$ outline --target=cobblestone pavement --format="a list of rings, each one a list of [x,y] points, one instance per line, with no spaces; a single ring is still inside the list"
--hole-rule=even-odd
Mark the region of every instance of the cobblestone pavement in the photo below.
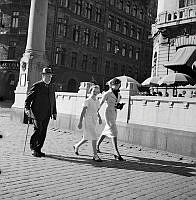
[[[86,200],[91,199],[95,200],[100,199],[110,200],[111,199],[129,200],[133,199],[142,200],[154,199],[161,200],[186,200],[196,200],[196,159],[192,158],[130,144],[126,144],[119,142],[119,149],[126,161],[124,162],[114,160],[112,152],[112,146],[110,140],[105,140],[102,144],[100,148],[102,152],[100,155],[104,162],[97,163],[92,160],[92,155],[91,144],[87,143],[81,147],[79,156],[75,155],[73,151],[73,144],[77,142],[81,136],[73,132],[68,132],[53,128],[49,128],[45,144],[43,150],[47,154],[45,158],[36,158],[31,156],[29,148],[29,141],[32,130],[32,126],[30,126],[26,151],[23,156],[23,149],[27,125],[12,121],[11,122],[9,117],[10,113],[10,108],[0,108],[0,134],[4,136],[0,141],[0,167],[1,171],[0,178],[0,200],[9,199],[19,200],[28,199],[32,200],[45,199],[50,199],[54,200],[59,199],[84,199]]]

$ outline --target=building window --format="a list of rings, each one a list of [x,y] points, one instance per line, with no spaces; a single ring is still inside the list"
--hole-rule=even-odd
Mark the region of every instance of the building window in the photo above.
[[[81,15],[82,11],[82,0],[76,0],[75,4],[75,8],[74,13],[78,15]]]
[[[109,4],[114,6],[115,5],[115,1],[117,0],[110,0],[109,3]]]
[[[157,52],[155,52],[154,55],[153,60],[152,73],[153,76],[156,76],[156,72],[157,58]]]
[[[80,31],[80,27],[77,25],[75,25],[73,31],[73,41],[78,42],[79,42]]]
[[[141,29],[138,29],[137,32],[136,39],[139,40],[141,39]]]
[[[106,49],[108,52],[111,51],[112,45],[112,39],[110,38],[107,39],[107,44]]]
[[[132,66],[128,66],[128,72],[127,72],[129,76],[133,77],[132,76],[133,72],[132,74],[133,69],[132,71]]]
[[[116,63],[114,63],[114,75],[118,74],[118,64]]]
[[[65,63],[65,57],[66,49],[65,48],[57,47],[56,46],[55,60],[55,64],[58,65],[64,65]]]
[[[15,41],[11,41],[9,42],[8,55],[8,59],[15,59],[16,53],[16,42]]]
[[[134,37],[135,33],[135,26],[133,25],[131,25],[130,32],[130,37]]]
[[[184,16],[184,12],[182,11],[180,11],[179,18],[183,18]]]
[[[123,44],[122,49],[122,56],[126,56],[126,44]]]
[[[126,74],[126,70],[125,65],[122,65],[121,68],[121,75],[125,75]]]
[[[93,46],[96,48],[98,48],[99,44],[99,39],[100,35],[97,31],[96,33],[95,31],[93,41]]]
[[[114,22],[114,16],[110,15],[109,14],[108,23],[108,29],[112,29]]]
[[[177,14],[178,13],[174,12],[174,20],[177,19]]]
[[[129,58],[132,58],[133,56],[133,46],[130,46],[129,53]]]
[[[110,74],[110,61],[106,61],[105,68],[105,74],[108,74],[106,75]]]
[[[137,15],[137,7],[135,6],[133,6],[133,12],[132,13],[135,18]]]
[[[179,0],[179,8],[185,7],[185,1],[183,0]]]
[[[196,10],[194,9],[190,9],[189,12],[189,17],[195,17],[196,15]]]
[[[136,55],[135,59],[138,60],[139,60],[140,52],[139,48],[137,51],[136,49]]]
[[[128,1],[125,8],[125,12],[128,14],[132,13],[131,12],[131,5],[130,1]]]
[[[124,22],[123,27],[123,33],[124,35],[128,35],[128,23],[126,22]]]
[[[98,60],[96,57],[93,57],[92,64],[92,72],[97,72],[97,68]]]
[[[120,31],[120,27],[121,21],[122,20],[118,19],[116,21],[116,31]]]
[[[119,46],[119,41],[115,41],[114,49],[114,53],[117,54],[120,49]]]
[[[185,1],[184,5],[185,3],[185,7],[193,5],[196,5],[196,0],[183,0]]]
[[[86,3],[85,16],[86,18],[91,19],[92,15],[92,5],[90,3]]]
[[[69,0],[58,0],[58,6],[62,7],[66,7],[66,9],[69,5]]]
[[[61,59],[60,63],[61,65],[65,65],[65,62],[66,50],[65,48],[62,48],[61,55]]]
[[[57,23],[57,35],[66,37],[67,33],[67,20],[62,18],[58,18]]]
[[[0,8],[0,27],[3,28],[3,22],[2,24],[3,20],[3,13]]]
[[[19,12],[13,12],[12,21],[12,28],[18,28],[19,18]]]
[[[55,63],[57,66],[59,62],[60,52],[60,48],[58,47],[56,47],[55,58]]]
[[[169,12],[168,17],[168,21],[172,20],[171,19],[171,14]]]
[[[139,13],[139,19],[143,20],[143,13],[144,13],[142,8]]]
[[[82,62],[82,70],[85,71],[87,70],[87,63],[88,59],[87,61],[87,55],[83,55]]]
[[[119,0],[118,7],[120,10],[123,10],[123,0]]]
[[[84,44],[88,46],[90,42],[90,32],[88,28],[87,27],[84,31]]]
[[[101,9],[100,8],[96,8],[95,17],[95,22],[100,23],[101,21]]]
[[[72,52],[71,63],[71,68],[72,68],[76,69],[77,63],[77,53],[76,52]]]

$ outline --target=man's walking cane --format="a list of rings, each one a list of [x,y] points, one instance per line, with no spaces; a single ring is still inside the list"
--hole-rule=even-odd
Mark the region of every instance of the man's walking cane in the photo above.
[[[27,138],[29,130],[30,122],[30,118],[29,116],[27,120],[28,122],[26,134],[25,143],[24,144],[23,155],[24,155],[26,147]]]

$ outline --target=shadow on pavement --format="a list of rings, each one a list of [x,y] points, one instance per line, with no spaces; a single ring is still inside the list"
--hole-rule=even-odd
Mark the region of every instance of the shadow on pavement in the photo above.
[[[80,157],[82,156],[74,157],[67,157],[59,155],[49,154],[46,157],[63,161],[72,162],[80,164],[88,164],[92,165],[96,167],[102,167],[113,168],[129,170],[141,171],[150,172],[160,172],[171,173],[183,176],[191,177],[192,176],[196,176],[196,170],[190,167],[195,167],[195,165],[188,164],[175,162],[171,161],[167,161],[150,159],[147,158],[133,157],[132,156],[133,160],[121,161],[113,160],[103,160],[103,162],[96,162],[91,159]],[[135,158],[138,160],[134,160]]]

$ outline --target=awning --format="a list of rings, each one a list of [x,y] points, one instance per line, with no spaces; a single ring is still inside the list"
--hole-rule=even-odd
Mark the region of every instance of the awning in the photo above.
[[[184,72],[192,70],[191,67],[193,63],[196,59],[196,46],[187,46],[185,47],[179,48],[174,56],[172,60],[164,65],[165,67],[173,70],[176,71],[184,73]],[[188,65],[188,69],[187,67]]]

